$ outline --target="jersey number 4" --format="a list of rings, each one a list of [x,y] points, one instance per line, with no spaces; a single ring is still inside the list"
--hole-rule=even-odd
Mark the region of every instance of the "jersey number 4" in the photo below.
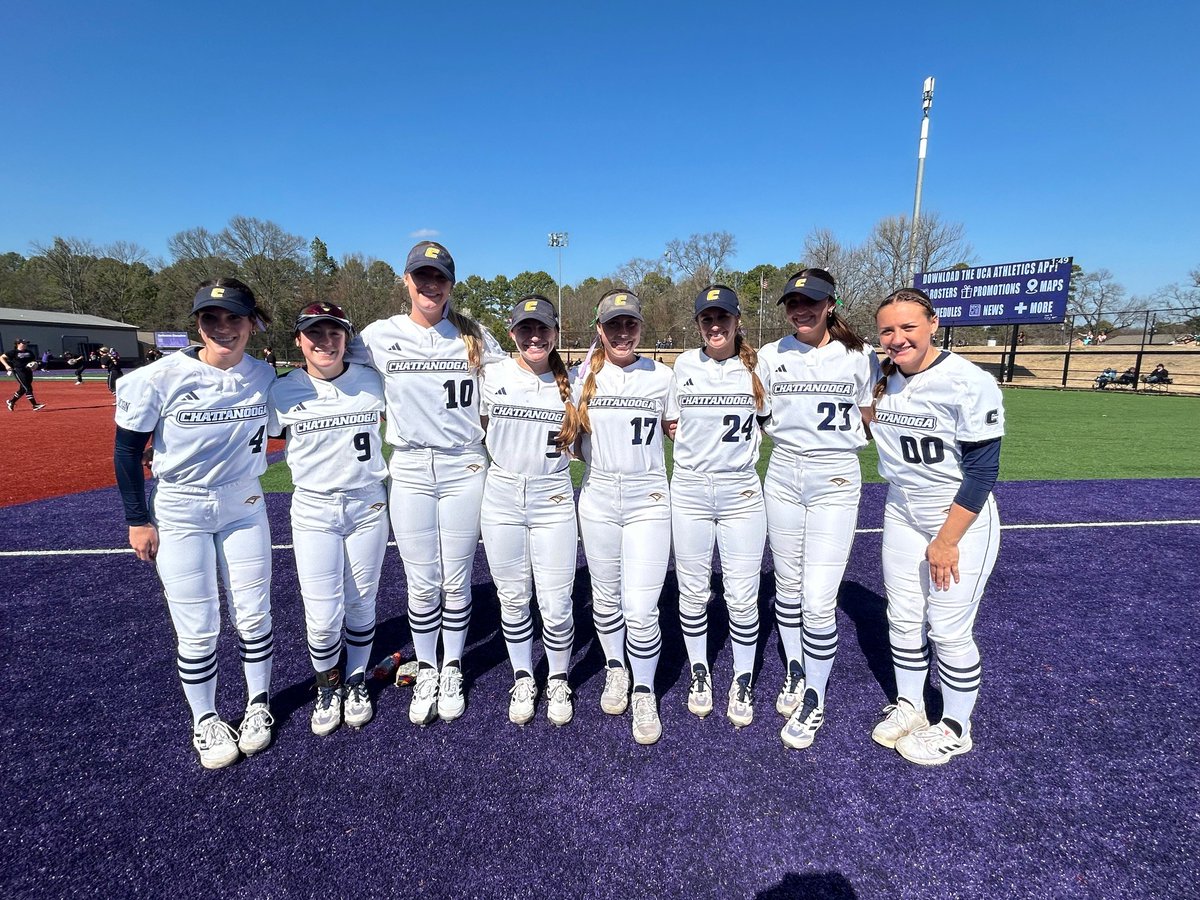
[[[248,445],[251,449],[252,454],[262,453],[265,440],[265,435],[266,425],[260,427],[253,437],[249,440]]]

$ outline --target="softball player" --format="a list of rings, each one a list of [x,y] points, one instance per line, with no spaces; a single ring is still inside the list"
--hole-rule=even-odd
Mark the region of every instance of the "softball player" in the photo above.
[[[354,329],[341,307],[319,301],[302,309],[295,323],[295,341],[305,361],[305,369],[294,369],[270,387],[270,435],[287,434],[286,457],[295,487],[291,505],[293,543],[305,614],[310,659],[316,674],[317,699],[311,718],[312,732],[325,736],[338,728],[342,718],[355,729],[366,725],[373,715],[365,679],[375,631],[375,602],[388,535],[386,477],[380,426],[384,408],[383,387],[378,373],[368,367],[346,363],[343,356]],[[345,630],[347,680],[342,685],[338,665]]]
[[[932,343],[939,322],[927,295],[916,289],[900,289],[885,299],[876,313],[881,345],[888,357],[878,388],[873,434],[879,451],[879,472],[889,483],[883,531],[883,572],[888,600],[889,632],[898,696],[872,734],[874,740],[920,765],[940,765],[972,748],[970,719],[981,682],[980,654],[973,637],[974,620],[999,548],[999,522],[992,490],[998,475],[1004,416],[1001,394],[994,379],[969,361]],[[943,720],[930,725],[924,712],[923,693],[931,654],[923,633],[925,622],[936,649],[944,702]]]
[[[119,382],[114,460],[132,547],[140,560],[155,560],[178,641],[178,672],[193,718],[193,744],[205,769],[231,765],[241,752],[250,755],[269,746],[273,721],[268,704],[273,648],[270,601],[271,540],[259,476],[265,471],[269,389],[274,377],[269,367],[244,353],[254,328],[265,328],[266,319],[249,288],[239,280],[222,278],[201,283],[192,306],[203,347],[176,352],[153,366],[141,368]],[[238,733],[223,721],[216,711],[217,643],[220,627],[217,571],[224,585],[240,646],[249,702]],[[152,437],[156,481],[151,509],[147,509],[141,453]]]
[[[395,448],[390,461],[390,503],[392,526],[408,580],[409,620],[419,667],[408,717],[414,724],[425,725],[439,717],[450,721],[464,714],[461,661],[471,609],[470,577],[480,534],[479,516],[488,461],[482,445],[484,433],[479,414],[480,371],[486,363],[507,358],[493,337],[482,332],[478,323],[450,307],[455,265],[446,247],[426,240],[411,248],[403,277],[411,299],[411,312],[369,324],[361,334],[368,360],[383,377],[387,410],[386,440]],[[440,634],[445,657],[440,672],[437,665],[437,647]]]
[[[12,350],[4,354],[0,354],[0,364],[4,365],[6,371],[17,379],[18,387],[15,393],[6,403],[8,410],[13,411],[18,400],[23,396],[27,396],[34,411],[44,408],[44,404],[38,403],[34,396],[33,374],[39,366],[38,358],[24,339],[17,339]]]
[[[669,367],[639,356],[636,351],[643,321],[639,298],[627,291],[611,291],[600,299],[597,317],[597,341],[575,378],[586,472],[579,503],[580,531],[591,577],[596,631],[607,660],[606,680],[600,701],[603,712],[620,716],[630,704],[630,673],[624,663],[627,648],[632,670],[632,733],[638,744],[654,744],[662,735],[653,687],[661,647],[658,602],[665,578],[670,550],[670,499],[663,452],[663,433],[679,419]]]
[[[502,628],[516,680],[510,694],[509,720],[524,725],[533,719],[537,690],[532,667],[533,621],[530,612],[531,592],[535,584],[549,671],[547,716],[555,725],[566,725],[574,716],[567,676],[574,633],[572,598],[577,558],[578,530],[568,451],[578,432],[578,415],[572,400],[568,373],[555,348],[558,335],[558,316],[552,304],[539,294],[519,300],[510,314],[510,334],[521,354],[517,360],[507,359],[488,365],[484,381],[481,410],[487,421],[486,445],[493,461],[486,479],[481,516],[483,541],[501,607]]]
[[[752,675],[759,629],[758,594],[767,526],[762,485],[756,471],[761,441],[760,425],[767,417],[765,386],[768,376],[754,349],[740,332],[740,302],[734,290],[722,285],[710,285],[695,298],[695,319],[705,347],[681,354],[674,366],[674,389],[678,397],[679,417],[674,442],[674,470],[671,482],[671,516],[681,624],[692,673],[687,706],[696,716],[705,717],[713,710],[713,699],[707,652],[707,606],[711,598],[712,555],[715,542],[720,553],[733,650],[733,675],[726,715],[735,726],[749,725],[753,717]]]
[[[836,611],[837,595],[854,537],[861,484],[858,451],[865,445],[877,367],[876,357],[836,311],[835,279],[823,269],[807,268],[790,277],[780,300],[796,332],[763,348],[760,355],[768,371],[771,418],[765,427],[775,444],[764,485],[769,537],[776,573],[776,612],[787,663],[786,678],[776,701],[777,712],[790,718],[780,737],[791,748],[807,748],[824,721],[825,690],[837,647]]]

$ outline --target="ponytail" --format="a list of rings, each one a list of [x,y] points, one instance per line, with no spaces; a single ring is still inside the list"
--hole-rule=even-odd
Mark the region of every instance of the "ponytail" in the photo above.
[[[758,355],[756,350],[750,342],[739,332],[735,339],[735,351],[751,375],[753,396],[757,410],[762,411],[765,403],[765,389],[757,373]]]
[[[563,423],[555,442],[560,451],[567,450],[573,445],[580,430],[581,413],[572,401],[568,371],[557,350],[552,348],[548,357],[550,369],[555,378],[564,406]]]
[[[882,373],[873,390],[873,400],[877,402],[885,392],[887,383],[890,377],[895,371],[897,367],[894,361],[889,358],[884,358],[880,364]]]
[[[483,350],[483,339],[481,327],[475,320],[451,307],[449,299],[447,300],[446,317],[458,331],[466,347],[469,366],[473,369],[478,370],[482,364]]]
[[[586,407],[596,392],[596,373],[603,367],[606,358],[604,348],[594,344],[590,355],[585,361],[585,366],[588,370],[581,393],[580,402],[578,408],[578,418],[579,428],[584,432],[591,434],[591,426]]]
[[[843,316],[835,308],[830,309],[827,318],[827,329],[831,340],[836,340],[843,344],[848,351],[861,351],[867,345],[864,341],[854,330]]]

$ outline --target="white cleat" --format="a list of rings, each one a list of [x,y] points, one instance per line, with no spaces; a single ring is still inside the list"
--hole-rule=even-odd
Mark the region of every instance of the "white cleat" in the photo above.
[[[610,715],[622,715],[628,707],[631,684],[629,671],[623,667],[617,666],[610,666],[606,668],[605,685],[600,698],[600,704],[602,711]]]
[[[818,704],[817,691],[809,687],[804,694],[801,703],[781,731],[781,740],[787,746],[793,749],[803,749],[811,746],[817,732],[824,723],[824,708]]]
[[[463,684],[463,678],[460,667],[456,665],[447,665],[441,670],[437,702],[437,712],[439,717],[445,721],[452,721],[462,716],[465,711],[465,696],[462,688]]]
[[[752,724],[754,712],[754,700],[750,673],[744,673],[736,677],[730,686],[727,710],[727,719],[738,728]]]
[[[805,688],[804,671],[801,662],[792,659],[788,664],[788,672],[776,700],[776,709],[779,714],[788,718],[799,707]]]
[[[547,716],[550,722],[557,726],[564,726],[571,722],[574,714],[572,692],[565,677],[551,678],[547,686]]]
[[[894,748],[898,740],[919,729],[925,728],[929,724],[923,708],[918,710],[907,698],[900,697],[896,704],[884,706],[884,717],[875,727],[872,732],[872,739],[883,747]]]
[[[655,743],[661,738],[662,730],[661,722],[657,710],[656,700],[652,692],[644,691],[634,693],[632,703],[632,733],[636,742],[641,745],[651,745]]]
[[[193,745],[199,756],[203,768],[212,770],[226,767],[236,762],[239,756],[238,737],[234,729],[214,714],[201,722],[193,734]]]
[[[267,748],[271,744],[274,720],[270,712],[268,704],[264,702],[250,704],[246,710],[239,730],[238,747],[245,756],[251,756]]]
[[[906,760],[920,765],[933,766],[944,764],[954,757],[969,752],[973,746],[969,725],[965,726],[961,736],[943,721],[914,731],[896,740],[895,748]]]
[[[432,668],[420,668],[417,673],[412,699],[410,703],[409,717],[411,723],[425,727],[438,718],[438,687],[439,679],[437,670]]]
[[[508,715],[510,722],[519,725],[526,725],[534,719],[537,688],[535,681],[530,675],[517,678],[510,692],[510,701]]]

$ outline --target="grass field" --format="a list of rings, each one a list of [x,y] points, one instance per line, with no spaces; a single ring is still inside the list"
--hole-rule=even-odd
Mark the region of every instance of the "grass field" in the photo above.
[[[1002,446],[1001,481],[1049,480],[1084,480],[1125,478],[1195,478],[1200,472],[1200,398],[1108,392],[1052,391],[1010,389],[1004,392],[1007,432]],[[293,486],[285,463],[272,464],[262,482],[268,492],[290,492]],[[861,455],[864,482],[880,482],[874,445],[869,445]],[[772,444],[767,438],[759,467],[760,475],[765,472]],[[582,478],[582,463],[572,465],[576,487]],[[668,471],[671,465],[671,444],[666,442]]]

